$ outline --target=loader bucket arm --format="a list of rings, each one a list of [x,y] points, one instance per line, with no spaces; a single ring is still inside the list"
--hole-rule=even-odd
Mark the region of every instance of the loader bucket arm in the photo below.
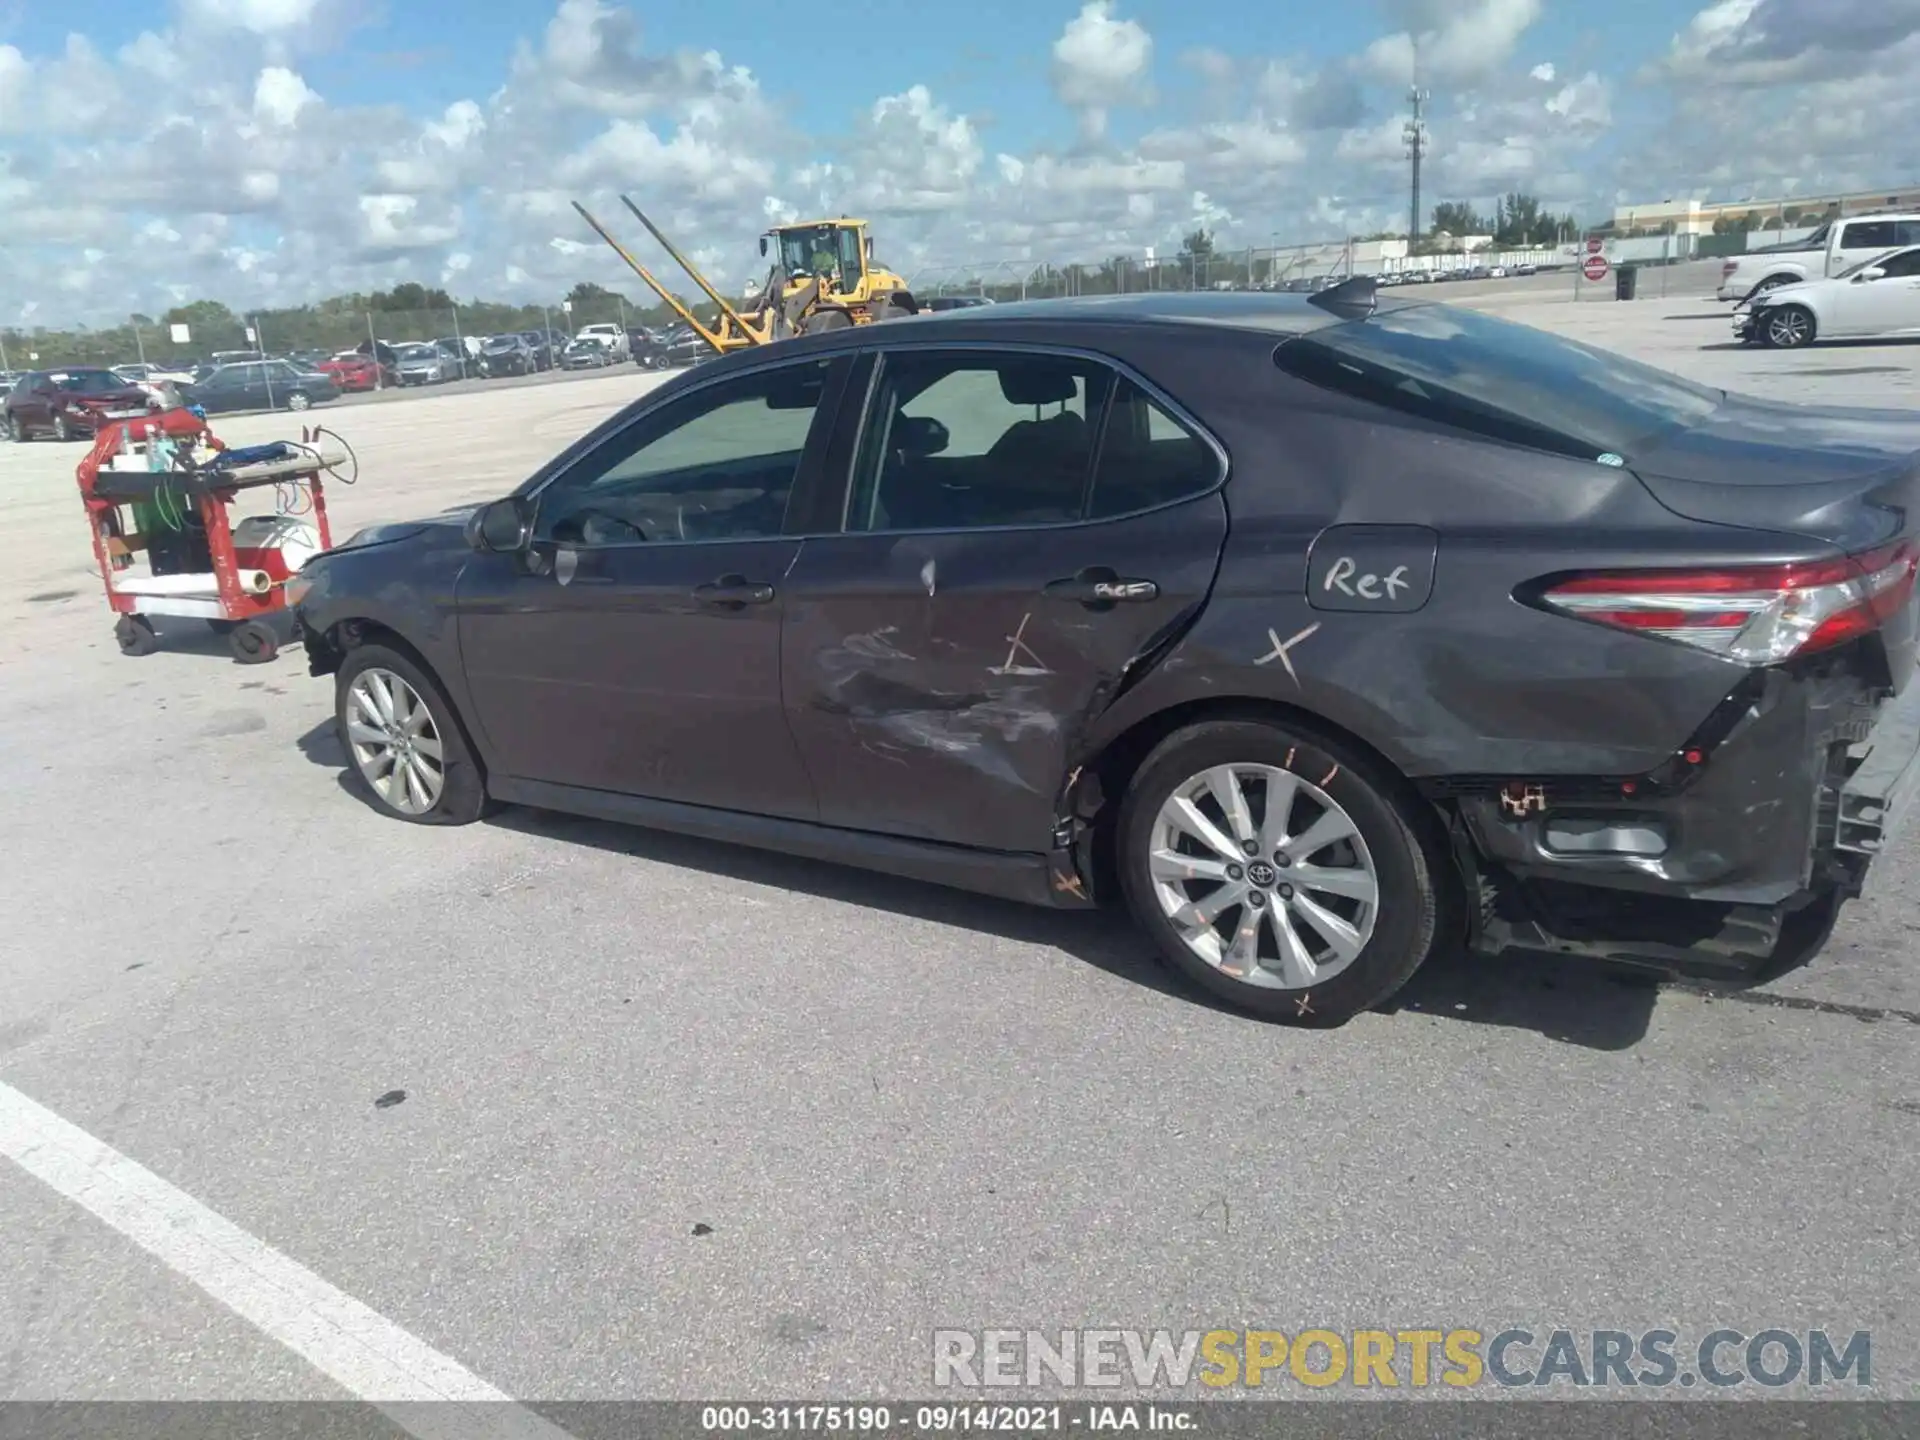
[[[675,313],[717,352],[725,353],[726,347],[720,335],[711,331],[610,234],[579,202],[573,201],[574,207],[596,232],[660,298]]]
[[[746,334],[753,333],[733,307],[677,249],[641,210],[623,194],[621,200],[666,252],[683,270],[715,305],[723,316]]]

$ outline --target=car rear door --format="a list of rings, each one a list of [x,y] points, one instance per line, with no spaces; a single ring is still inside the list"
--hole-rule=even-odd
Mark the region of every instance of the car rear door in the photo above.
[[[783,715],[780,654],[786,575],[801,545],[787,524],[790,502],[817,483],[833,409],[851,359],[810,359],[734,372],[647,408],[538,488],[533,546],[526,554],[478,554],[461,573],[456,595],[461,663],[493,769],[516,779],[793,818],[814,818],[814,793]]]
[[[1015,346],[963,347],[891,342],[867,357],[843,407],[833,469],[850,477],[844,502],[830,517],[838,533],[809,536],[784,584],[783,688],[790,724],[817,790],[824,824],[1008,851],[1041,852],[1049,847],[1058,800],[1087,720],[1113,699],[1136,667],[1196,614],[1212,585],[1227,530],[1224,452],[1164,394],[1100,357]]]

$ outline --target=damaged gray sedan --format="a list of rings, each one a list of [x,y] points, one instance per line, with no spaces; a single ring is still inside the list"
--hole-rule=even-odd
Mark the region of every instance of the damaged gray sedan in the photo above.
[[[1290,1024],[1330,1025],[1388,998],[1442,946],[1543,948],[1673,970],[1753,977],[1812,953],[1904,815],[1915,778],[1915,492],[1920,429],[1907,414],[1780,406],[1733,396],[1530,328],[1441,305],[1383,298],[1364,279],[1307,296],[1152,295],[996,306],[800,339],[729,356],[655,390],[572,446],[509,496],[463,515],[370,530],[310,564],[295,585],[312,671],[334,675],[341,738],[376,807],[416,824],[465,824],[500,802],[545,807],[822,857],[1046,906],[1124,901],[1169,965],[1219,998]]]

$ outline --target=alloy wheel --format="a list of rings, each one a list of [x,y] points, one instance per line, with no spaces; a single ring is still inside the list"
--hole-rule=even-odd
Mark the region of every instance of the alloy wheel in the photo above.
[[[1296,990],[1327,982],[1357,960],[1373,934],[1381,888],[1372,857],[1352,817],[1320,787],[1281,767],[1235,764],[1208,769],[1176,787],[1159,809],[1152,826],[1148,861],[1153,895],[1170,924],[1194,956],[1232,978],[1266,988]]]
[[[1775,346],[1782,348],[1794,348],[1806,343],[1810,336],[1810,319],[1805,312],[1797,308],[1790,307],[1775,312],[1767,319],[1767,333],[1769,341]]]
[[[357,769],[369,786],[396,810],[409,815],[425,814],[438,803],[445,788],[444,749],[430,708],[414,688],[398,674],[382,668],[370,668],[354,678],[349,691],[347,710],[347,740]]]

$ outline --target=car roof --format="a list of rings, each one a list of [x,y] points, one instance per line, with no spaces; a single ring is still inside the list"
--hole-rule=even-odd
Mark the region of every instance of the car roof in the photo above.
[[[1337,289],[1311,294],[1257,292],[1176,292],[1055,298],[926,311],[908,320],[889,322],[882,328],[854,326],[777,342],[785,354],[824,353],[874,344],[876,337],[896,337],[904,344],[937,335],[961,341],[1097,347],[1104,342],[1103,332],[1157,330],[1167,334],[1225,330],[1272,343],[1352,321],[1358,314],[1341,314],[1327,303],[1341,298]],[[1382,295],[1360,287],[1372,296],[1377,314],[1429,306],[1435,302]],[[720,357],[722,363],[748,364],[765,355],[765,347],[752,347]]]
[[[961,307],[966,311],[963,319],[950,311],[941,315],[936,323],[987,326],[1040,322],[1072,326],[1128,325],[1211,326],[1268,334],[1297,335],[1342,322],[1342,317],[1299,293],[1193,291],[1066,297]]]

